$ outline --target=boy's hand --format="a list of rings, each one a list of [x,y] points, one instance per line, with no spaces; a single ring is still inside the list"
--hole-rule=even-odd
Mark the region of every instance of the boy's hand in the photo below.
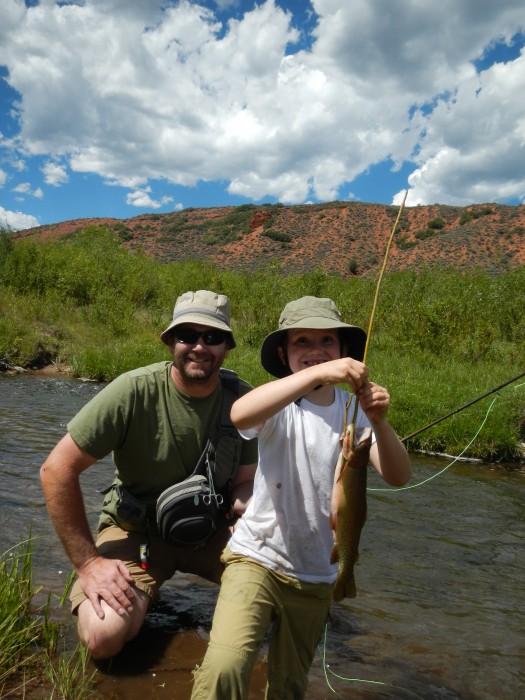
[[[368,368],[361,362],[352,358],[345,357],[315,365],[320,374],[320,380],[322,384],[331,385],[343,383],[350,385],[353,393],[359,394],[362,389],[366,386],[368,379]]]
[[[390,401],[390,395],[386,389],[372,382],[367,382],[358,393],[359,400],[362,408],[373,425],[378,423],[386,417]]]

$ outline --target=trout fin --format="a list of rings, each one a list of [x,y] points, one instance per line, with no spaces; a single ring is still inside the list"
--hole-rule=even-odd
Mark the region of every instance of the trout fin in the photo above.
[[[334,564],[338,562],[339,560],[339,556],[338,552],[337,545],[335,542],[330,557],[330,564]]]
[[[335,535],[337,523],[337,514],[333,511],[332,510],[329,516],[329,523],[331,528],[334,533],[334,541],[335,539]],[[335,540],[334,543],[335,545]]]
[[[342,480],[346,472],[349,467],[349,462],[348,460],[344,460],[339,471],[339,473],[336,480],[336,484],[342,482]]]

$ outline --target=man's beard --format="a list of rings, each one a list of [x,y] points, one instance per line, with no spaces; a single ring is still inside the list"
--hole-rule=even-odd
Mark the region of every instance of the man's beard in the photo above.
[[[173,360],[174,365],[185,382],[191,384],[195,384],[206,383],[211,377],[217,373],[222,365],[224,357],[210,354],[200,354],[196,355],[191,351],[182,354],[175,353]]]

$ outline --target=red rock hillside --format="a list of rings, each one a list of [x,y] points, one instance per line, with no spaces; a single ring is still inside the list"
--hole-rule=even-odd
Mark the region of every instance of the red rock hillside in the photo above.
[[[139,247],[149,255],[162,261],[193,259],[213,260],[220,268],[246,271],[264,268],[276,260],[284,273],[302,273],[316,269],[343,276],[364,275],[380,266],[393,225],[399,211],[398,207],[354,202],[332,202],[323,204],[287,206],[279,205],[244,205],[236,207],[189,209],[167,214],[146,214],[124,220],[97,218],[68,221],[18,232],[15,237],[35,236],[43,239],[60,237],[90,226],[103,226],[115,231],[130,249]],[[389,257],[388,269],[421,269],[426,266],[478,267],[496,273],[525,263],[525,205],[509,206],[497,204],[485,204],[465,207],[438,205],[404,208]]]

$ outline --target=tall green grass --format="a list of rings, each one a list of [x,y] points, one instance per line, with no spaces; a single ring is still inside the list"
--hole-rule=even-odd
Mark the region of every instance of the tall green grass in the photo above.
[[[3,689],[8,681],[16,674],[20,675],[24,673],[30,675],[34,672],[35,656],[34,648],[41,635],[40,624],[30,613],[30,602],[34,594],[32,578],[30,542],[26,542],[19,551],[15,548],[3,554],[0,560],[0,623],[2,631],[0,635],[0,694],[3,698]]]
[[[367,328],[376,284],[375,279],[351,277],[346,280],[317,271],[302,275],[283,275],[277,261],[271,262],[265,270],[247,273],[227,271],[203,261],[160,263],[139,252],[128,252],[113,233],[102,228],[88,228],[64,240],[43,242],[29,239],[12,240],[8,233],[0,234],[0,361],[30,367],[46,361],[68,364],[74,375],[106,381],[131,368],[170,357],[167,349],[159,340],[159,333],[169,322],[175,298],[186,290],[209,289],[229,295],[237,346],[226,362],[255,386],[271,378],[260,367],[259,352],[264,337],[276,328],[280,312],[288,301],[306,294],[332,297],[347,320]],[[525,267],[520,267],[496,276],[477,270],[430,270],[387,273],[383,279],[368,356],[371,378],[389,388],[392,398],[390,420],[400,435],[406,435],[525,370]],[[486,426],[467,454],[489,460],[516,460],[523,456],[525,413],[525,390],[511,386],[498,396]],[[410,448],[458,453],[477,431],[492,400],[487,399],[410,440]]]
[[[93,694],[93,683],[96,671],[88,667],[88,653],[83,645],[78,644],[73,651],[59,653],[61,631],[59,625],[51,620],[49,614],[50,605],[49,601],[38,609],[33,608],[33,600],[41,588],[34,585],[32,563],[32,536],[0,555],[0,697],[26,697],[34,688],[48,688],[47,697],[68,700],[83,700]]]

